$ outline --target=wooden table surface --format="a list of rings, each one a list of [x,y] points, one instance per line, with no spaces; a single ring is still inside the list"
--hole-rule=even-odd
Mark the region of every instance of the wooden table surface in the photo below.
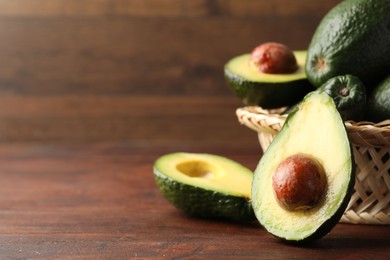
[[[254,169],[261,155],[259,149],[247,148],[218,148],[201,144],[190,146],[165,146],[139,145],[115,142],[117,143],[51,144],[17,143],[0,145],[0,259],[29,259],[33,258],[54,259],[98,259],[161,258],[165,259],[186,258],[228,259],[236,257],[242,259],[285,259],[289,258],[310,259],[390,259],[390,226],[338,224],[327,236],[308,247],[298,247],[285,244],[269,234],[256,223],[239,223],[191,218],[183,214],[168,203],[155,186],[152,171],[154,161],[163,154],[176,151],[205,152],[226,156]]]
[[[163,154],[178,151],[207,152],[226,156],[254,169],[262,154],[255,133],[238,124],[234,111],[243,104],[231,94],[223,77],[223,66],[232,57],[252,50],[256,45],[268,41],[282,42],[297,51],[306,49],[321,18],[341,0],[314,1],[304,0],[243,1],[239,0],[176,0],[154,1],[124,0],[82,0],[0,1],[0,259],[165,259],[186,258],[227,259],[231,258],[250,259],[390,259],[390,227],[338,224],[330,234],[308,248],[296,247],[282,243],[270,235],[255,222],[246,224],[187,217],[168,203],[155,186],[152,170],[154,161]]]

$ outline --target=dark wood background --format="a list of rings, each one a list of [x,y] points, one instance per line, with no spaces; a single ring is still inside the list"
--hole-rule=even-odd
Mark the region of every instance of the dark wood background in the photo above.
[[[151,0],[147,1],[133,0],[35,0],[0,1],[0,142],[19,142],[118,141],[144,143],[153,142],[163,145],[177,143],[190,145],[200,140],[217,145],[235,142],[240,145],[252,145],[257,142],[253,133],[238,124],[233,111],[242,104],[232,96],[223,79],[223,66],[226,61],[237,54],[248,52],[257,44],[267,41],[277,41],[285,43],[294,49],[305,49],[318,23],[325,13],[340,0],[319,1],[305,0],[242,1],[238,0]]]
[[[238,123],[234,110],[244,105],[229,91],[223,77],[223,66],[233,56],[251,51],[258,44],[268,41],[282,42],[294,49],[306,49],[314,30],[325,13],[341,0],[269,0],[0,0],[0,259],[175,259],[179,258],[238,259],[389,259],[389,227],[339,224],[328,236],[308,248],[292,247],[277,240],[256,222],[245,224],[191,218],[186,216],[166,201],[156,186],[152,174],[153,163],[162,154],[179,151],[212,153],[228,157],[254,170],[262,154],[255,132]]]

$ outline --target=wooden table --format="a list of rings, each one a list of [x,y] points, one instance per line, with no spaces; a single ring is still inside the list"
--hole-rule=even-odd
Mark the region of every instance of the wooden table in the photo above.
[[[155,186],[152,171],[154,161],[165,153],[181,151],[208,152],[226,156],[254,169],[261,155],[255,132],[238,124],[234,110],[243,105],[228,89],[223,74],[223,66],[232,57],[249,51],[264,41],[280,41],[296,51],[306,49],[318,24],[327,11],[342,0],[313,1],[309,0],[292,1],[282,0],[267,1],[213,0],[186,1],[182,0],[150,1],[128,0],[115,1],[39,0],[0,1],[0,255],[0,259],[121,259],[144,258],[271,259],[295,258],[304,259],[390,259],[390,228],[386,226],[339,225],[327,236],[311,246],[303,248],[284,244],[270,235],[255,222],[244,224],[187,217],[168,203]]]
[[[168,146],[136,145],[128,143],[40,144],[15,143],[0,145],[0,259],[53,258],[81,259],[178,258],[187,258],[228,259],[232,258],[249,259],[284,259],[288,258],[309,259],[390,259],[390,226],[384,226],[339,224],[325,237],[309,247],[297,247],[285,244],[270,235],[256,223],[236,223],[221,221],[190,218],[183,214],[168,203],[162,196],[155,185],[152,172],[153,163],[160,155],[171,152],[180,151],[216,153],[238,161],[253,170],[262,154],[258,149],[248,148],[217,148],[200,144],[195,146]]]

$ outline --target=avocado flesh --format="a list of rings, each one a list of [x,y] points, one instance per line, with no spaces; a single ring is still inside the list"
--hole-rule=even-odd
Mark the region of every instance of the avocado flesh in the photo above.
[[[298,69],[294,73],[286,74],[272,74],[264,73],[254,70],[249,64],[249,60],[250,54],[244,54],[233,58],[226,63],[224,70],[225,78],[228,85],[236,96],[240,98],[245,105],[257,105],[266,108],[277,108],[293,104],[299,101],[306,94],[314,89],[308,81],[304,70],[306,58],[306,51],[293,51],[298,64]]]
[[[240,164],[234,161],[224,157],[210,154],[190,153],[173,153],[162,156],[156,161],[154,167],[154,174],[157,185],[166,199],[176,207],[189,215],[208,218],[221,218],[240,221],[244,221],[254,219],[254,216],[250,201],[251,195],[251,185],[253,177],[253,172]]]
[[[304,66],[306,57],[306,51],[294,51],[295,56],[298,64],[298,69],[294,73],[288,74],[274,74],[264,73],[257,71],[250,67],[249,62],[250,54],[244,54],[236,57],[227,63],[226,68],[227,69],[232,72],[238,76],[243,78],[249,81],[256,82],[262,82],[273,83],[291,81],[302,79],[305,79],[306,77],[304,70]]]
[[[252,206],[259,221],[269,232],[278,237],[288,241],[302,242],[320,238],[331,230],[340,218],[348,203],[354,183],[354,163],[350,145],[345,127],[332,99],[326,94],[315,91],[307,95],[294,111],[288,117],[284,125],[262,157],[255,172],[252,189]],[[272,176],[279,163],[286,158],[297,153],[304,153],[309,154],[320,161],[325,170],[328,186],[323,201],[311,210],[289,211],[281,207],[275,198],[272,185]]]
[[[308,48],[308,52],[305,71],[309,80],[314,86],[319,87],[329,79],[338,75],[351,74],[360,78],[366,86],[369,93],[374,82],[375,84],[386,75],[390,66],[390,32],[389,28],[390,18],[390,1],[386,0],[346,0],[341,2],[333,8],[325,15],[315,31]]]

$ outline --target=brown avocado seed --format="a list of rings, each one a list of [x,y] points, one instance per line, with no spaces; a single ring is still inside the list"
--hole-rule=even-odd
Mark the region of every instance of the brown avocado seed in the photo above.
[[[323,167],[317,160],[308,154],[299,153],[286,158],[279,164],[274,173],[272,178],[274,193],[279,204],[286,209],[291,211],[304,210],[310,209],[318,205],[324,196],[327,185],[326,175]]]
[[[298,68],[297,61],[292,51],[286,46],[282,44],[273,42],[268,42],[258,46],[254,48],[250,55],[249,62],[250,67],[257,71],[265,73],[274,74],[287,74],[295,72]]]

